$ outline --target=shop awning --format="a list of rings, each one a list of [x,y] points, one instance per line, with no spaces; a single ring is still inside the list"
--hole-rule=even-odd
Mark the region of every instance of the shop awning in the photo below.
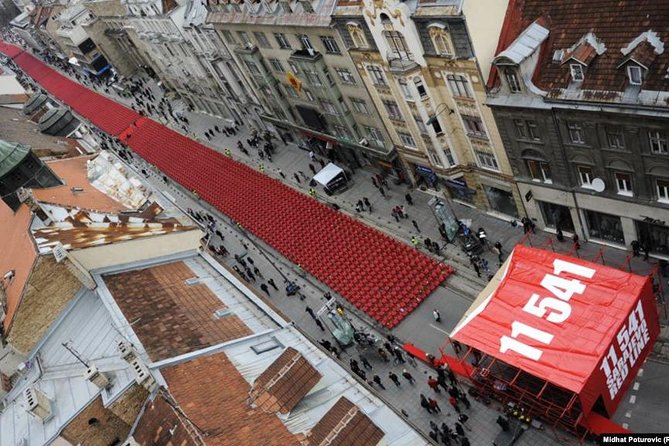
[[[329,163],[313,177],[314,180],[325,187],[334,179],[340,174],[344,173],[344,170],[332,163]]]

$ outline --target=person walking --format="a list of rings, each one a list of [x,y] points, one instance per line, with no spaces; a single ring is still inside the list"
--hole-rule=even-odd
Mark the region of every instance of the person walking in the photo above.
[[[455,411],[459,414],[461,413],[461,410],[458,403],[457,399],[452,396],[449,396],[448,400],[450,405],[452,406]]]
[[[301,181],[299,175],[296,173],[293,174],[294,178],[298,184],[301,184]]]
[[[412,225],[414,226],[418,233],[421,233],[420,229],[416,221],[412,219]]]
[[[314,165],[310,163],[308,166],[310,170],[311,170],[314,175],[316,174],[316,170]]]
[[[277,286],[272,278],[271,278],[267,280],[267,283],[271,286],[276,290],[278,291],[278,287]]]
[[[370,370],[373,368],[371,364],[366,358],[361,355],[359,355],[360,362],[362,363],[364,368],[368,370]]]
[[[379,355],[385,363],[390,361],[388,355],[384,349],[383,348],[379,348],[377,351]]]
[[[386,197],[385,191],[383,187],[383,186],[380,185],[379,187],[379,191],[382,196],[385,197]]]
[[[469,401],[467,396],[465,392],[460,390],[458,399],[462,402],[467,410],[471,409],[471,402]]]
[[[446,366],[445,368],[445,372],[451,384],[451,385],[455,387],[457,385],[457,381],[456,377],[454,373],[451,369],[450,367]]]
[[[432,398],[428,398],[428,403],[433,410],[437,413],[441,413],[441,410],[436,400]]]
[[[308,306],[306,306],[305,310],[315,321],[317,318],[312,308]]]
[[[263,283],[263,284],[260,285],[260,289],[268,295],[268,297],[271,297],[271,295],[270,293],[267,285]]]
[[[432,313],[434,318],[436,322],[440,323],[441,322],[441,318],[440,313],[437,309],[434,309]]]
[[[405,195],[405,199],[406,201],[409,205],[413,205],[413,199],[409,192]]]
[[[431,414],[434,413],[434,410],[430,407],[428,399],[426,398],[424,394],[420,394],[420,404],[427,412]]]
[[[481,276],[480,268],[478,263],[473,263],[473,267],[478,277],[480,278]]]
[[[411,385],[414,385],[415,383],[415,379],[409,371],[403,368],[402,375]]]
[[[375,176],[372,176],[372,179],[371,177],[374,187],[378,188],[379,186],[379,185]]]
[[[456,422],[455,425],[455,430],[459,437],[465,437],[466,433],[464,428],[460,422]]]
[[[381,380],[379,376],[377,375],[375,375],[373,376],[373,380],[382,390],[386,390],[386,389]]]
[[[463,413],[459,415],[458,420],[461,425],[465,427],[468,431],[472,431],[472,429],[468,426],[467,422],[469,418],[466,414]]]
[[[416,249],[418,249],[419,243],[420,243],[418,239],[414,236],[411,237],[411,242],[412,246]],[[480,278],[480,273],[479,276]]]
[[[391,371],[389,371],[388,376],[391,381],[397,386],[395,387],[401,387],[401,384],[399,379],[397,375]]]
[[[403,356],[401,347],[396,346],[393,348],[393,352],[396,359],[395,362],[399,364],[403,364],[406,362]]]
[[[438,380],[437,380],[431,376],[429,376],[427,382],[428,386],[436,393],[440,393],[439,384]]]
[[[640,253],[640,244],[637,240],[633,240],[631,243],[631,247],[633,252],[633,257],[639,257]]]
[[[367,209],[371,214],[372,211],[372,207],[370,202],[368,198],[367,197],[363,197],[363,202]]]
[[[324,333],[325,329],[320,319],[315,319],[315,323]]]

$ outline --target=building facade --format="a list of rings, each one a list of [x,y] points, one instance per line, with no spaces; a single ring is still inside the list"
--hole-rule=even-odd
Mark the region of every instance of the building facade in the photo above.
[[[381,113],[384,123],[413,183],[436,189],[446,188],[451,197],[483,209],[515,218],[520,215],[520,198],[514,186],[510,169],[491,112],[484,104],[486,91],[469,36],[460,1],[445,1],[410,3],[397,1],[343,0],[338,2],[334,20],[363,80]]]
[[[586,239],[622,247],[637,241],[648,246],[651,254],[669,259],[669,121],[668,54],[665,49],[669,36],[666,16],[659,12],[660,2],[609,2],[616,16],[598,14],[599,5],[589,6],[572,0],[557,2],[546,9],[544,1],[525,1],[523,9],[505,22],[508,38],[495,60],[489,101],[502,136],[527,213],[542,228],[573,233]],[[611,16],[620,23],[611,23]]]
[[[322,1],[278,1],[266,3],[211,1],[207,5],[211,12],[207,20],[217,29],[233,56],[258,95],[263,107],[262,116],[265,126],[285,140],[295,140],[303,147],[344,164],[351,169],[371,165],[403,181],[405,176],[379,113],[354,65],[338,32],[331,26],[335,0]]]

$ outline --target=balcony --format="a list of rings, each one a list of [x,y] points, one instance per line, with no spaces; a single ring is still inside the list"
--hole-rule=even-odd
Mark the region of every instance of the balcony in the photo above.
[[[251,55],[257,53],[259,48],[255,45],[249,42],[248,42],[244,44],[240,44],[235,47],[233,51],[236,53],[241,54]]]
[[[387,59],[389,68],[392,73],[399,74],[404,74],[415,69],[420,68],[418,64],[412,60],[412,55],[409,53],[400,53],[388,51],[386,58]]]

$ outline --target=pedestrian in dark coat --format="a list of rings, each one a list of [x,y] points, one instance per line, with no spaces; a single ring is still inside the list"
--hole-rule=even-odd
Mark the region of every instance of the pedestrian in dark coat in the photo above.
[[[467,424],[467,422],[469,418],[465,413],[459,415],[458,420],[466,429],[470,431],[472,430]]]
[[[370,202],[368,198],[367,197],[363,197],[363,202],[364,204],[367,208],[370,213],[372,212],[372,207]]]
[[[270,297],[271,297],[269,290],[266,284],[264,284],[264,283],[260,285],[260,289],[264,292]]]
[[[373,368],[369,361],[364,357],[363,356],[359,356],[359,358],[365,369],[371,370]]]
[[[382,349],[384,348],[379,348],[378,351],[379,355],[380,355],[384,362],[389,362],[389,359],[387,354],[385,350]]]
[[[325,331],[325,329],[322,323],[319,319],[315,319],[315,322],[317,326],[322,330],[320,331]]]
[[[406,369],[403,369],[402,374],[402,375],[409,383],[413,385],[415,382],[415,378],[411,375],[410,371],[409,373]]]
[[[435,399],[429,398],[428,401],[429,404],[432,409],[435,410],[436,413],[441,413],[441,409],[440,408],[437,401]]]
[[[434,413],[433,409],[430,407],[428,399],[422,394],[420,396],[420,401],[421,407],[422,407],[431,414]]]
[[[405,196],[405,198],[406,202],[410,205],[413,205],[413,201],[412,197],[408,192]]]
[[[400,381],[397,375],[391,371],[388,374],[389,379],[398,387],[401,387]]]
[[[294,173],[294,178],[298,184],[301,184],[301,182],[300,178],[297,173]]]
[[[379,185],[375,177],[373,175],[372,179],[373,185],[378,188],[379,186]]]
[[[313,310],[313,309],[308,306],[306,306],[305,311],[306,312],[314,319],[316,319],[316,316]]]
[[[414,226],[418,233],[421,233],[420,229],[416,221],[417,220],[412,220],[412,225]]]
[[[461,391],[459,394],[459,399],[464,405],[467,410],[471,409],[471,404],[465,392]]]
[[[386,389],[381,380],[379,376],[378,375],[374,375],[373,378],[373,380],[381,389],[386,390]]]
[[[449,387],[447,391],[449,395],[457,400],[459,398],[460,394],[460,393],[456,387],[452,386],[450,387]]]
[[[271,286],[276,290],[278,290],[278,288],[275,283],[273,279],[271,278],[267,280],[267,283]]]
[[[476,273],[479,278],[481,277],[480,268],[478,264],[474,262],[473,267]]]
[[[403,356],[402,351],[398,346],[394,347],[394,354],[398,363],[404,364],[406,362]]]
[[[455,425],[455,430],[457,434],[461,437],[465,437],[465,431],[462,425],[458,422],[456,422]]]

